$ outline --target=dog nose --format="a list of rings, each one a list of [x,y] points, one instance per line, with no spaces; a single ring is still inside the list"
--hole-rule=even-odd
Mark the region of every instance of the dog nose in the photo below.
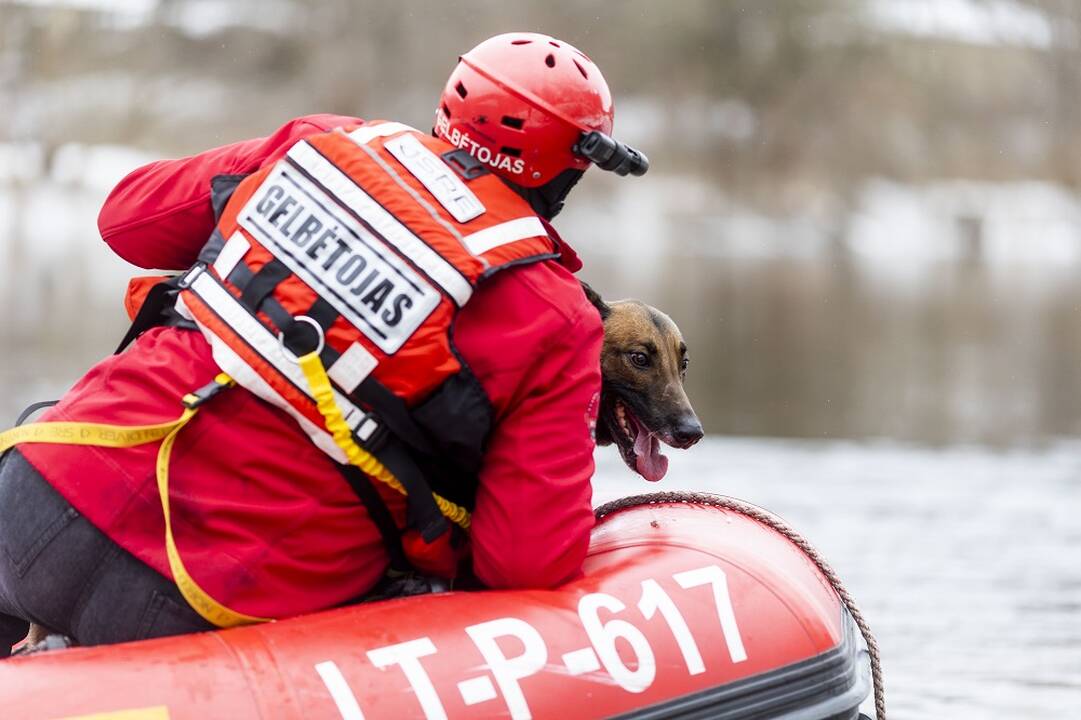
[[[678,446],[682,448],[686,448],[691,446],[699,441],[703,437],[704,433],[702,426],[698,418],[693,413],[680,419],[675,425],[673,432],[673,438]]]

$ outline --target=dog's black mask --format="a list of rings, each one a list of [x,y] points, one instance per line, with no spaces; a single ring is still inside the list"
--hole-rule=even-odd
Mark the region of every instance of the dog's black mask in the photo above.
[[[574,169],[567,169],[545,184],[534,188],[525,188],[505,180],[507,185],[527,201],[535,212],[546,220],[551,220],[562,210],[566,196],[582,176],[585,171]]]

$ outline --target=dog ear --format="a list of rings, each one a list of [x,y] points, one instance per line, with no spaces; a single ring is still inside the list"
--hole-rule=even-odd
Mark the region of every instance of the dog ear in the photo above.
[[[598,311],[603,322],[607,319],[611,312],[611,308],[606,304],[598,293],[594,290],[585,281],[579,281],[587,298],[590,302]]]

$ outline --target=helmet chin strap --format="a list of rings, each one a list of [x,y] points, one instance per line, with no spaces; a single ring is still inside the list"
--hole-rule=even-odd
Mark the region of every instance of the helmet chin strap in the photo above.
[[[545,184],[537,187],[526,188],[504,179],[505,183],[530,204],[533,210],[544,219],[550,221],[562,210],[566,196],[582,176],[585,171],[574,169],[567,169]]]

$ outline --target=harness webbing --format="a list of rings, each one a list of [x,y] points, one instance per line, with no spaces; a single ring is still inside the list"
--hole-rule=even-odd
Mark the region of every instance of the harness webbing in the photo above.
[[[368,476],[366,476],[357,466],[335,463],[336,467],[349,487],[360,500],[366,509],[370,518],[379,532],[389,559],[390,565],[388,573],[400,575],[410,573],[412,567],[404,551],[401,539],[401,533],[389,509]]]
[[[127,331],[113,354],[119,354],[146,331],[154,327],[165,325],[192,327],[191,323],[179,317],[173,308],[178,288],[178,278],[174,277],[162,280],[151,287]]]

